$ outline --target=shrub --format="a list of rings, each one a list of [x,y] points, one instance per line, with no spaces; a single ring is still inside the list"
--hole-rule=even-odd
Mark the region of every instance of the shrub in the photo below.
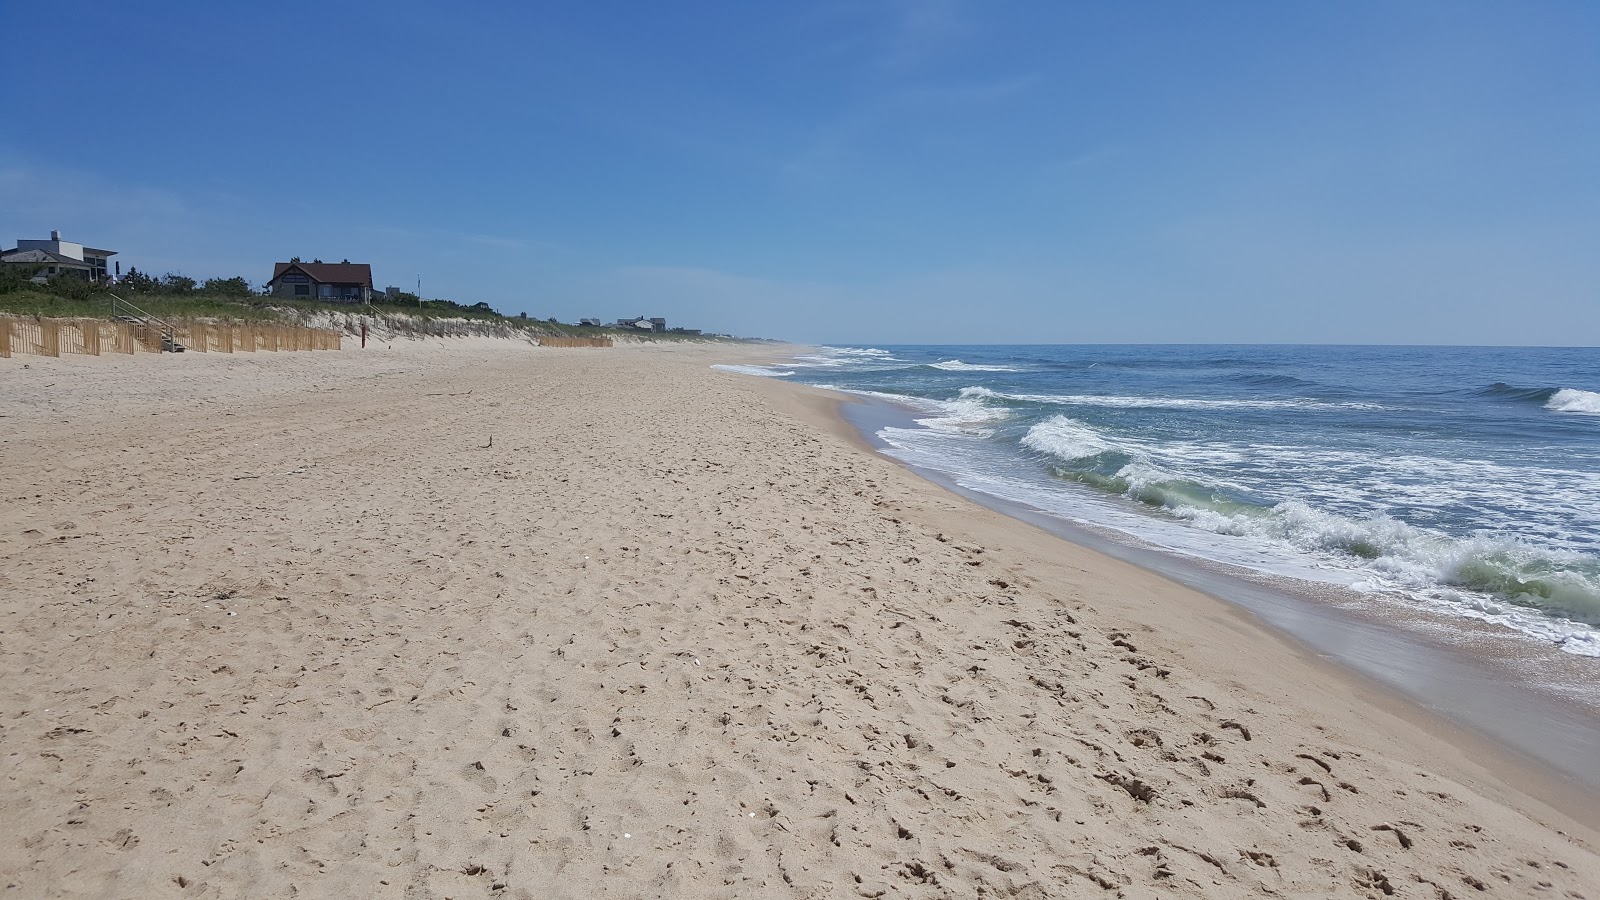
[[[229,297],[246,297],[251,296],[253,292],[250,283],[240,275],[230,278],[209,278],[200,287],[200,292],[207,295]]]
[[[49,278],[46,285],[46,291],[56,296],[73,300],[88,300],[96,293],[97,288],[84,278],[70,274],[59,274]]]

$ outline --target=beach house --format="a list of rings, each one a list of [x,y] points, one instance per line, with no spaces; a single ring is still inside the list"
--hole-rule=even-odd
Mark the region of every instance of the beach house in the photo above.
[[[68,274],[96,283],[105,282],[108,276],[109,257],[116,255],[115,251],[90,248],[80,243],[61,240],[60,231],[52,231],[49,240],[18,239],[16,248],[0,252],[0,264],[11,266],[26,266],[36,270],[32,281],[43,283],[53,276]]]
[[[307,263],[293,261],[275,263],[273,277],[264,284],[264,291],[272,296],[342,302],[369,302],[373,291],[373,281],[370,264],[351,263],[347,260],[331,264],[318,261]]]
[[[641,316],[632,318],[626,318],[617,320],[615,327],[620,328],[629,328],[642,331],[667,332],[666,320],[662,318],[648,318]]]

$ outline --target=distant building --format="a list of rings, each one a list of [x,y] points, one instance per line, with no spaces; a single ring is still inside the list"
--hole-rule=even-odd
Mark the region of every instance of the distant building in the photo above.
[[[272,296],[342,302],[370,302],[373,286],[371,265],[346,262],[332,264],[316,262],[310,263],[291,262],[275,264],[273,277],[264,285],[264,291]]]
[[[16,249],[0,252],[0,263],[11,265],[39,267],[32,280],[41,283],[56,275],[70,274],[98,284],[108,280],[109,257],[116,255],[115,251],[90,248],[80,243],[61,240],[60,231],[52,231],[50,240],[36,240],[18,239]]]
[[[665,318],[648,318],[642,317],[619,319],[614,327],[655,332],[663,332],[668,331]]]

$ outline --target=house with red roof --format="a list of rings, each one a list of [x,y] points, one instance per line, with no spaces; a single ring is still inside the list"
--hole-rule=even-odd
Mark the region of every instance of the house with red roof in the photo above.
[[[263,286],[264,292],[277,297],[360,303],[369,302],[373,291],[373,282],[370,264],[351,263],[347,260],[331,264],[318,261],[303,263],[297,260],[275,263],[273,277]]]

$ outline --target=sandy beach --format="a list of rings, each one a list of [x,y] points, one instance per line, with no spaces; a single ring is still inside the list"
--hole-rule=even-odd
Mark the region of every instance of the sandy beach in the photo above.
[[[1415,897],[1600,897],[1600,809],[1591,790],[1553,777],[1311,655],[1229,605],[951,495],[871,451],[837,416],[838,395],[709,368],[774,352],[764,347],[668,345],[565,351],[469,338],[330,353],[0,359],[0,883],[10,897]]]

